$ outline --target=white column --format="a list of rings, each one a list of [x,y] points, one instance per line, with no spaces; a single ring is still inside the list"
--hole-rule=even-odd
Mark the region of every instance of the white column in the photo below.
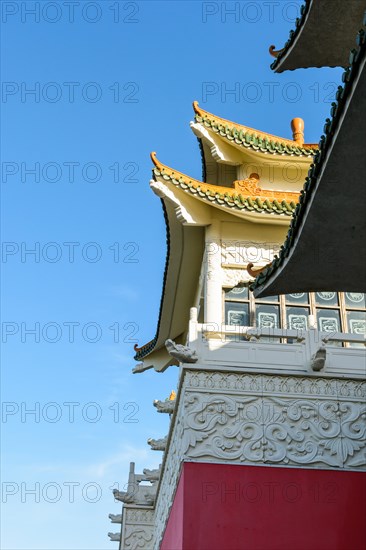
[[[204,322],[215,324],[216,330],[220,330],[223,322],[222,315],[222,291],[221,244],[221,235],[220,231],[221,227],[219,220],[214,220],[206,229],[205,262],[205,314]]]

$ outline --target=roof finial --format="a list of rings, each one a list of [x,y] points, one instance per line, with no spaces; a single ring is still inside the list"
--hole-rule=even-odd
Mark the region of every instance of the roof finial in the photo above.
[[[255,278],[263,271],[268,267],[272,264],[270,263],[268,264],[255,270],[253,269],[254,265],[253,263],[249,263],[247,266],[247,271],[250,276]]]
[[[293,118],[291,122],[291,127],[293,134],[293,139],[299,146],[303,146],[304,142],[304,120],[301,118]]]
[[[197,115],[202,116],[202,110],[200,109],[198,101],[193,101],[193,108],[195,112]]]
[[[276,47],[275,45],[271,45],[269,48],[269,52],[272,57],[276,58],[283,52],[284,48],[281,49],[276,51],[275,49]]]
[[[156,157],[156,152],[151,152],[150,155],[151,159],[155,166],[158,166],[158,161]]]

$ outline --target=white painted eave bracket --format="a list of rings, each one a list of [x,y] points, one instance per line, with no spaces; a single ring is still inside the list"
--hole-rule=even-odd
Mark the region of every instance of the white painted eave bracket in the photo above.
[[[213,133],[209,132],[204,126],[199,123],[191,122],[190,126],[195,135],[200,139],[203,139],[207,144],[210,150],[212,156],[215,161],[236,166],[242,164],[243,160],[241,152],[235,149],[228,143],[223,142],[222,138]]]
[[[313,162],[313,157],[309,157],[304,155],[290,155],[286,153],[269,153],[244,147],[234,141],[229,141],[224,137],[219,134],[209,130],[199,123],[191,122],[190,126],[195,135],[206,142],[209,147],[214,160],[218,162],[223,162],[227,164],[238,165],[248,162],[256,162],[262,164],[272,164],[274,162],[286,165],[294,162],[304,171],[304,180],[311,163]]]
[[[177,218],[178,221],[184,225],[190,225],[205,226],[211,223],[211,219],[210,206],[197,201],[190,197],[181,190],[174,188],[173,184],[164,181],[164,182],[158,179],[158,181],[150,180],[150,186],[154,193],[162,199],[167,200],[174,205]]]

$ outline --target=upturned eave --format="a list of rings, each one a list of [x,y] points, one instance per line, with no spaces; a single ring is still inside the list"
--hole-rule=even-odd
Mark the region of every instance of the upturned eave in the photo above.
[[[363,29],[358,35],[357,42],[358,47],[351,52],[350,66],[343,75],[344,86],[339,88],[337,94],[337,102],[332,105],[331,119],[327,119],[320,143],[320,149],[310,170],[291,223],[287,237],[278,257],[264,270],[259,274],[252,285],[252,289],[256,297],[310,291],[325,291],[366,292],[365,220],[366,204],[366,135],[364,125],[366,117],[366,35]]]
[[[349,65],[348,53],[353,46],[355,35],[361,27],[366,8],[365,0],[306,0],[301,7],[300,16],[296,21],[296,26],[290,33],[289,38],[282,49],[276,51],[276,46],[270,46],[269,50],[272,56],[276,58],[271,67],[275,72],[279,73],[289,70],[295,70],[300,68],[345,67]]]

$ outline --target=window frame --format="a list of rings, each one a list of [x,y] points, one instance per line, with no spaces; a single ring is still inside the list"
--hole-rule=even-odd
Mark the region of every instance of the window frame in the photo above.
[[[348,312],[359,312],[366,313],[366,307],[364,306],[358,308],[347,305],[344,292],[337,292],[338,305],[322,305],[316,303],[316,292],[306,292],[308,299],[308,303],[302,303],[290,302],[286,300],[287,295],[278,295],[278,301],[270,301],[265,299],[255,300],[253,293],[249,290],[248,299],[243,299],[227,298],[225,293],[235,288],[226,285],[222,287],[222,308],[224,324],[226,324],[226,317],[225,306],[226,302],[244,303],[249,304],[249,315],[250,327],[257,328],[256,309],[256,305],[274,305],[279,307],[279,316],[280,328],[287,329],[287,307],[302,307],[308,309],[309,315],[313,315],[317,321],[318,317],[316,313],[320,310],[330,310],[339,312],[340,324],[340,332],[347,333],[351,333],[348,324]],[[352,344],[347,342],[343,344],[346,347],[352,347]],[[249,282],[244,285],[235,285],[238,286],[249,286]]]

